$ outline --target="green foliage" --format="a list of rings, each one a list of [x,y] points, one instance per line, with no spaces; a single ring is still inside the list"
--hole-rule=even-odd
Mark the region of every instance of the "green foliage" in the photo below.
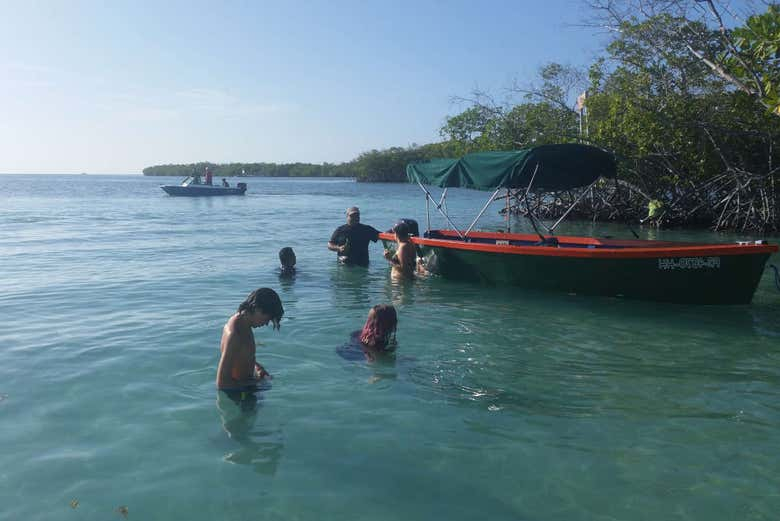
[[[568,142],[577,139],[577,114],[571,110],[547,101],[523,103],[507,109],[496,109],[488,110],[481,107],[472,107],[458,115],[448,118],[441,130],[441,134],[450,144],[455,156],[460,156],[474,151],[510,150],[549,143]]]
[[[737,48],[737,53],[725,57],[724,61],[731,73],[745,83],[756,82],[762,101],[773,114],[780,116],[780,4],[770,4],[766,12],[760,15],[754,15],[749,18],[744,26],[736,28],[731,33]]]
[[[767,104],[778,111],[780,28],[777,6],[772,6],[765,15],[751,17],[743,28],[734,29],[732,33],[741,51],[741,61],[749,66],[740,69],[737,62],[722,61],[732,73],[748,75],[758,70],[765,93],[762,99],[743,89],[738,90],[725,74],[717,74],[701,56],[730,56],[729,42],[719,30],[711,30],[703,23],[664,13],[649,18],[624,20],[605,50],[606,56],[593,63],[588,72],[587,122],[581,137],[576,113],[566,106],[566,98],[574,73],[559,64],[549,64],[540,70],[541,86],[526,93],[525,102],[507,107],[493,107],[476,104],[448,119],[440,132],[459,154],[482,150],[507,150],[542,144],[582,140],[614,151],[619,163],[619,176],[643,196],[625,214],[611,213],[610,218],[647,219],[648,201],[652,201],[651,217],[656,224],[687,224],[760,229],[780,228],[775,167],[780,163],[780,119],[764,110]]]
[[[395,147],[383,150],[374,150],[362,153],[359,157],[350,163],[358,181],[381,182],[406,182],[405,166],[410,162],[440,157],[449,157],[457,154],[459,150],[458,143],[435,143],[422,146],[413,145],[407,148]]]
[[[602,62],[591,68],[588,108],[590,140],[615,152],[621,163],[621,176],[663,205],[666,222],[672,224],[705,224],[723,228],[723,200],[761,201],[762,211],[746,205],[727,226],[779,227],[776,209],[777,192],[771,165],[778,164],[777,142],[780,137],[780,120],[765,111],[759,99],[745,92],[736,90],[720,76],[716,75],[695,55],[683,52],[675,28],[689,23],[698,39],[693,45],[710,53],[724,52],[720,35],[694,24],[665,15],[635,23],[624,23],[620,35],[606,48],[611,62],[617,65],[610,71],[605,71]]]
[[[325,163],[321,164],[297,163],[282,164],[270,163],[243,163],[217,164],[206,162],[188,164],[173,164],[152,166],[143,169],[143,175],[150,176],[175,176],[184,177],[196,173],[203,175],[208,166],[215,178],[224,177],[240,177],[244,176],[261,177],[355,177],[355,172],[350,163],[334,164]]]

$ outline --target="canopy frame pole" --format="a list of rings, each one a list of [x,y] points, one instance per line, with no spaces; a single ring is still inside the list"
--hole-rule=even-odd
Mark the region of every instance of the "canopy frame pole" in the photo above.
[[[540,164],[541,163],[537,162],[529,184],[523,197],[526,207],[529,220],[536,233],[540,238],[543,242],[545,239],[544,235],[538,229],[535,217],[531,209],[528,197],[536,175],[538,171]]]
[[[538,162],[532,175],[531,180],[522,197],[519,197],[517,191],[513,193],[507,187],[507,197],[509,198],[510,196],[517,201],[518,206],[525,202],[528,209],[527,199],[534,179],[539,166]]]
[[[548,230],[552,233],[556,227],[560,224],[573,209],[582,198],[601,178],[598,178],[592,183],[584,190],[580,194],[570,206],[566,211]]]
[[[490,197],[479,213],[468,228],[464,234],[464,237],[467,237],[477,222],[485,212],[489,206],[489,205],[493,203],[497,194],[503,188],[499,187],[494,192]]]
[[[506,233],[510,233],[511,229],[511,225],[510,200],[510,190],[508,187],[506,190],[505,216],[506,222]]]
[[[430,202],[428,197],[426,197],[426,207],[427,227],[427,232],[429,233],[431,229],[430,205]]]
[[[442,203],[434,203],[437,209],[447,221],[453,229],[457,234],[460,239],[465,239],[461,233],[456,225],[454,224],[445,211],[442,210]],[[433,197],[431,193],[426,189],[418,179],[417,183],[426,195],[426,199],[430,199],[431,202],[433,202]]]
[[[524,198],[526,201],[529,194],[536,175],[538,171],[540,165],[539,162],[537,162],[530,181],[525,193]]]
[[[530,204],[528,199],[526,196],[525,200],[528,217],[534,230],[543,242],[545,239],[544,235],[540,232],[536,222],[536,220],[530,207]]]

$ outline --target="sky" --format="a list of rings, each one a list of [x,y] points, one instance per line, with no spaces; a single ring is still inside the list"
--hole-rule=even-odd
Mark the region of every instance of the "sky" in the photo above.
[[[466,108],[452,100],[480,89],[500,95],[513,81],[529,83],[542,65],[553,61],[570,65],[590,65],[606,39],[580,24],[587,14],[581,0],[509,1],[494,0],[408,1],[343,0],[273,1],[70,1],[0,0],[0,31],[5,42],[0,48],[0,173],[92,173],[137,174],[146,166],[174,163],[213,162],[345,162],[369,150],[439,141],[439,130],[446,118]]]

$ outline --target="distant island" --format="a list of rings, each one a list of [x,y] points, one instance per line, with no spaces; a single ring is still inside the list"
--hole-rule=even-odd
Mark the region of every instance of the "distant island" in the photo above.
[[[196,172],[202,176],[208,167],[215,177],[356,177],[354,169],[350,168],[349,163],[335,164],[325,163],[321,164],[299,163],[278,164],[274,163],[241,163],[219,164],[207,162],[186,164],[171,164],[151,166],[143,169],[143,176],[177,176],[184,177]]]
[[[394,147],[382,150],[372,150],[361,154],[354,160],[338,164],[325,162],[321,164],[303,163],[240,163],[218,164],[209,162],[157,165],[143,168],[143,176],[168,176],[183,177],[196,173],[202,175],[208,167],[215,178],[228,177],[351,177],[360,182],[406,182],[405,169],[408,162],[450,155],[454,152],[448,144],[436,143],[421,146],[414,144],[409,147]]]

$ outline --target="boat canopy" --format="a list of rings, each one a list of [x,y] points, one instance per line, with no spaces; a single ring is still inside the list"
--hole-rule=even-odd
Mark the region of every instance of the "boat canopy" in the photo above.
[[[471,153],[459,159],[435,159],[411,163],[406,167],[406,175],[410,182],[443,187],[459,187],[482,190],[493,190],[501,188],[526,188],[532,183],[534,189],[545,191],[560,191],[589,185],[600,177],[616,178],[616,168],[613,155],[599,148],[578,144],[554,144],[513,151]]]

